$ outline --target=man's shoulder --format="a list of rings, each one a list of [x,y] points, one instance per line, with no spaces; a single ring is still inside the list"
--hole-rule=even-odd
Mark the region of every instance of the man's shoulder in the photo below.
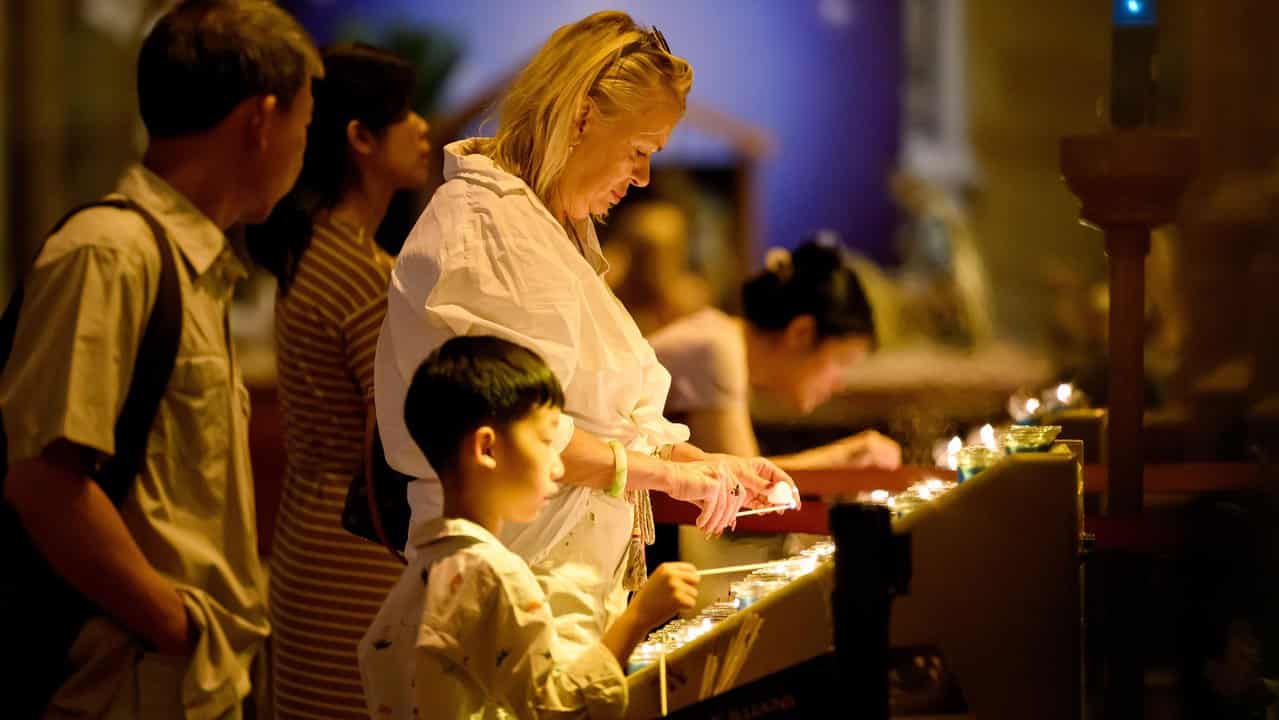
[[[133,209],[103,205],[94,205],[80,210],[69,216],[56,231],[49,235],[36,261],[36,267],[57,262],[79,251],[91,251],[111,254],[123,259],[121,270],[148,267],[158,269],[160,261],[159,251],[150,225],[141,213]]]

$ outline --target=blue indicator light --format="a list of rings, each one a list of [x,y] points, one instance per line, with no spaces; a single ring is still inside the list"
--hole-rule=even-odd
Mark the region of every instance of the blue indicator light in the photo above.
[[[1154,26],[1157,21],[1157,0],[1112,0],[1112,9],[1113,23],[1117,26]]]

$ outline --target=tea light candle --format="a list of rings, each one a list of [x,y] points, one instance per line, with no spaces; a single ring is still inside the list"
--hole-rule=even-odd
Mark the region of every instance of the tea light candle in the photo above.
[[[1068,383],[1060,383],[1056,389],[1056,396],[1058,401],[1064,406],[1068,406],[1070,403],[1073,396],[1073,386]]]
[[[938,467],[946,468],[953,471],[957,468],[956,460],[956,456],[963,446],[963,440],[958,436],[954,436],[948,441],[940,441],[935,444],[933,454],[934,463]]]
[[[979,433],[979,437],[982,445],[990,449],[994,450],[998,449],[995,432],[993,426],[988,423],[981,427]]]
[[[1016,424],[1033,424],[1037,414],[1043,405],[1039,398],[1031,396],[1027,393],[1019,391],[1009,398],[1008,407],[1009,415]]]
[[[767,498],[770,505],[779,506],[788,506],[793,507],[797,504],[793,492],[793,488],[789,483],[783,482],[777,482],[769,491]]]

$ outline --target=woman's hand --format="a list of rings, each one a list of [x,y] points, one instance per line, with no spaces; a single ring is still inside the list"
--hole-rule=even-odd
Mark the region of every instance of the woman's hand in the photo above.
[[[701,508],[702,512],[697,519],[696,526],[705,533],[719,534],[732,525],[736,514],[747,497],[747,493],[741,490],[735,478],[723,471],[720,463],[705,461],[671,463],[673,472],[666,492],[670,497],[692,503]]]
[[[674,463],[675,475],[667,492],[671,497],[696,504],[703,510],[695,525],[704,532],[719,534],[735,525],[736,514],[744,507],[763,507],[769,504],[768,495],[777,483],[789,484],[797,507],[799,494],[790,477],[773,463],[765,458],[744,458],[728,455],[712,454],[699,461]]]
[[[731,475],[740,483],[747,496],[744,506],[750,508],[764,507],[777,504],[769,500],[769,495],[775,491],[775,486],[780,483],[790,486],[790,495],[794,500],[796,509],[800,506],[799,491],[791,477],[773,462],[763,457],[742,457],[720,454],[708,455],[708,460],[721,463],[725,471]]]
[[[901,466],[901,447],[896,441],[873,430],[868,430],[832,443],[821,449],[829,455],[829,467],[851,468],[855,469],[866,468],[876,468],[894,470]]]

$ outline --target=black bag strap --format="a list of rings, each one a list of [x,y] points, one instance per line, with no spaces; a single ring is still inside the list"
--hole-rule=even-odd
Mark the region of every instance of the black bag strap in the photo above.
[[[376,415],[370,404],[366,422],[364,450],[363,479],[367,496],[367,504],[374,532],[384,547],[390,552],[391,556],[403,564],[407,565],[406,558],[390,539],[384,524],[378,501],[378,489],[376,485],[376,469],[377,455],[383,452],[376,423]]]
[[[76,207],[55,224],[45,239],[55,234],[76,214],[95,207],[110,207],[135,212],[147,223],[159,251],[161,270],[154,304],[140,340],[129,387],[114,429],[115,453],[103,463],[94,477],[116,506],[123,502],[144,462],[148,436],[175,365],[181,335],[183,307],[180,281],[168,235],[156,218],[132,199],[121,196],[105,198]],[[20,280],[0,321],[0,368],[6,366],[12,351],[23,295],[24,283]]]

